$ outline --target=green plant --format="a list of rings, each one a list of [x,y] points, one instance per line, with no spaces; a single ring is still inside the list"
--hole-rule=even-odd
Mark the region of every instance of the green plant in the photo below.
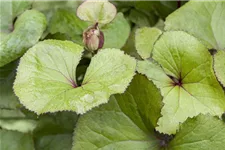
[[[97,149],[140,150],[148,149],[153,150],[163,149],[174,150],[190,150],[194,149],[203,150],[223,150],[225,141],[225,125],[224,121],[225,99],[225,1],[198,1],[194,0],[186,2],[174,1],[142,1],[120,2],[96,1],[51,1],[47,2],[17,1],[1,1],[1,7],[0,80],[0,147],[4,150],[59,150],[93,150]]]

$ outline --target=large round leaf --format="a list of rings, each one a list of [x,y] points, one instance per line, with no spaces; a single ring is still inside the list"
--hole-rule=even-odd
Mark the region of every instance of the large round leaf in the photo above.
[[[3,38],[0,43],[0,67],[14,60],[15,60],[21,56],[25,53],[27,49],[34,45],[38,41],[46,27],[46,20],[45,16],[41,13],[35,10],[27,10],[18,18],[15,24],[15,28],[12,33],[9,34]]]
[[[19,97],[21,103],[25,105],[29,109],[36,112],[38,114],[48,112],[52,112],[66,110],[72,110],[78,113],[83,113],[90,109],[103,103],[106,103],[111,94],[119,93],[123,93],[131,80],[134,74],[136,63],[134,59],[127,55],[123,54],[123,52],[117,49],[102,49],[96,56],[92,58],[90,65],[88,68],[82,84],[79,88],[77,84],[76,79],[76,68],[80,60],[83,51],[83,47],[68,41],[47,40],[37,44],[28,51],[22,58],[19,65],[16,79],[14,85],[15,94]]]
[[[180,31],[175,31],[171,32],[165,32],[156,43],[153,50],[153,59],[157,61],[159,65],[156,64],[147,60],[138,62],[138,71],[144,74],[159,87],[164,98],[163,100],[164,106],[161,111],[162,117],[158,121],[158,125],[157,130],[164,133],[172,134],[176,133],[176,129],[178,129],[178,125],[183,122],[189,117],[196,116],[201,113],[205,114],[209,113],[213,115],[221,115],[225,109],[225,97],[223,89],[219,84],[214,74],[212,67],[213,60],[206,47],[195,38],[187,33]]]
[[[192,0],[168,16],[165,23],[165,29],[168,30],[181,30],[186,31],[202,40],[207,46],[209,48],[214,48],[219,49],[221,50],[225,48],[225,26],[224,28],[225,20],[225,2],[223,1],[202,1]]]

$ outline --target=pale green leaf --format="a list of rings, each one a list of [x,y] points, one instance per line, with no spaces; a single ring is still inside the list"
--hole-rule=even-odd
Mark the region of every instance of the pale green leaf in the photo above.
[[[122,13],[118,13],[115,18],[111,23],[106,25],[102,27],[101,26],[101,30],[104,34],[104,43],[103,47],[106,48],[120,48],[124,46],[129,36],[130,32],[130,26],[126,19],[125,19],[123,14]]]
[[[225,48],[225,26],[224,28],[225,20],[225,2],[223,1],[211,0],[213,1],[202,1],[192,0],[184,5],[184,6],[174,12],[167,17],[165,24],[165,29],[168,30],[182,30],[187,32],[195,36],[200,39],[206,44],[208,48],[214,48],[219,49],[221,50]]]
[[[193,149],[200,150],[214,150],[212,149],[220,150],[224,150],[225,136],[225,125],[223,121],[215,117],[214,117],[207,115],[199,115],[199,116],[192,118],[187,119],[181,126],[178,132],[175,136],[175,137],[171,142],[168,147],[169,150],[195,150]]]
[[[28,48],[29,48],[34,45],[38,41],[46,27],[46,20],[45,16],[41,13],[35,10],[27,10],[21,15],[20,15],[15,24],[15,28],[13,32],[7,35],[0,43],[0,67],[18,58],[24,54]]]
[[[106,104],[103,105],[98,108],[93,109],[79,118],[75,131],[72,150],[90,150],[88,149],[97,150],[106,150],[110,149],[123,150],[143,150],[145,149],[158,150],[160,145],[160,141],[154,136],[154,125],[160,114],[161,102],[161,97],[158,89],[154,86],[152,82],[148,81],[144,76],[136,75],[127,90],[124,94],[117,95],[111,96],[110,101]],[[139,85],[143,86],[140,89]]]
[[[95,23],[97,22],[102,24],[106,24],[112,21],[116,15],[117,11],[115,6],[107,0],[87,0],[80,5],[77,10],[77,16],[81,19],[85,21],[89,21]]]
[[[31,134],[26,134],[14,131],[9,131],[0,129],[0,142],[1,150],[34,150],[34,145]]]
[[[135,40],[135,44],[138,54],[144,59],[145,59],[149,58],[153,49],[154,44],[159,37],[162,33],[162,31],[156,28],[152,28],[145,27],[141,28],[136,31]]]
[[[0,23],[1,21],[0,28],[0,32],[8,33],[12,31],[14,27],[13,26],[14,19],[24,11],[30,8],[31,6],[32,1],[27,1],[23,0],[19,1],[8,0],[6,1],[0,1]]]
[[[21,60],[18,68],[16,80],[14,84],[14,91],[19,98],[21,103],[31,110],[36,112],[37,114],[49,112],[53,112],[65,110],[72,110],[78,113],[83,113],[90,109],[103,103],[106,103],[111,94],[119,93],[123,93],[131,80],[134,74],[136,63],[134,59],[127,55],[124,55],[123,52],[117,49],[102,49],[97,55],[93,57],[85,75],[82,85],[78,87],[75,74],[77,65],[79,62],[83,51],[83,47],[68,41],[47,40],[37,44],[26,53]]]
[[[153,59],[160,63],[158,65],[147,60],[138,62],[138,71],[144,74],[155,83],[158,88],[160,88],[163,99],[164,105],[161,112],[162,116],[158,121],[158,125],[157,130],[164,133],[171,134],[175,134],[179,124],[185,121],[189,117],[196,116],[201,113],[205,114],[208,113],[219,116],[225,111],[225,97],[224,92],[217,80],[213,72],[212,65],[213,61],[211,56],[206,47],[197,40],[197,39],[186,33],[181,31],[175,31],[173,32],[165,32],[156,43],[153,50]]]
[[[214,70],[218,80],[219,80],[221,84],[225,87],[225,51],[218,50],[216,54],[214,56]]]
[[[44,136],[35,143],[36,147],[35,145],[36,150],[71,150],[72,144],[72,134],[55,134],[57,135],[52,135]]]
[[[79,19],[73,11],[63,9],[59,9],[61,10],[56,11],[52,17],[50,21],[49,28],[50,33],[53,34],[57,33],[57,32],[66,34],[70,36],[71,37],[77,36],[78,35],[82,35],[83,32],[88,26],[87,22],[85,22]]]

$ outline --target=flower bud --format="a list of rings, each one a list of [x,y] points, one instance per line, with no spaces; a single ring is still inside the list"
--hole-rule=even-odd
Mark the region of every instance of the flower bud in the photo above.
[[[103,47],[104,41],[104,37],[103,32],[99,30],[98,25],[98,23],[97,23],[93,26],[88,28],[83,34],[83,41],[86,47],[89,51],[94,51],[99,49]]]

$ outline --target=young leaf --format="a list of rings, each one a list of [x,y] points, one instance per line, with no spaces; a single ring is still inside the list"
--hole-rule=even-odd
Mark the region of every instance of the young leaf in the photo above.
[[[200,2],[196,0],[192,0],[184,5],[184,6],[174,12],[167,17],[165,24],[165,29],[168,30],[181,30],[186,31],[191,34],[202,40],[207,46],[209,48],[213,48],[221,50],[225,48],[225,39],[224,34],[225,36],[225,30],[224,26],[225,22],[225,3],[222,1],[202,1]]]
[[[212,57],[204,45],[200,43],[197,39],[186,33],[181,31],[175,31],[173,32],[165,32],[156,43],[153,50],[153,59],[157,61],[159,65],[153,63],[147,60],[138,62],[137,70],[141,73],[146,75],[151,80],[152,80],[161,91],[163,98],[164,105],[161,112],[162,116],[158,121],[158,125],[157,130],[164,133],[171,134],[175,134],[179,124],[185,121],[189,117],[196,116],[201,113],[205,114],[208,113],[219,116],[225,111],[225,97],[224,92],[215,77],[212,67]]]
[[[154,126],[160,114],[161,104],[161,96],[158,89],[154,86],[152,82],[148,81],[144,76],[138,75],[135,76],[130,85],[124,94],[117,95],[111,96],[109,103],[103,105],[98,108],[93,109],[79,118],[76,129],[75,127],[74,141],[72,150],[89,149],[95,150],[100,149],[106,149],[129,150],[145,149],[158,150],[160,141],[154,136]],[[141,88],[137,87],[141,83]]]
[[[219,80],[221,84],[225,87],[225,51],[218,50],[216,54],[214,56],[214,70],[218,80]]]
[[[159,37],[162,33],[162,31],[156,28],[152,28],[144,27],[142,28],[141,28],[136,31],[135,40],[135,46],[139,55],[144,59],[146,59],[150,57],[154,44]]]
[[[34,144],[32,138],[33,137],[29,134],[24,134],[19,132],[13,131],[4,130],[0,129],[0,141],[1,149],[4,150],[34,150]]]
[[[126,42],[129,36],[130,32],[130,26],[127,20],[125,19],[123,14],[122,13],[118,13],[115,18],[111,23],[106,25],[102,27],[101,26],[101,30],[104,34],[104,43],[103,47],[106,48],[120,48],[125,45]]]
[[[38,41],[46,27],[46,20],[45,16],[41,13],[35,10],[27,10],[18,18],[15,24],[15,28],[13,32],[9,34],[1,40],[0,45],[0,67],[5,65],[18,58],[23,55],[26,51],[26,50],[32,46]]]
[[[131,80],[134,74],[136,63],[134,59],[127,55],[124,55],[123,52],[117,49],[102,49],[92,60],[84,78],[82,85],[78,87],[75,74],[77,65],[79,62],[83,51],[83,47],[68,41],[47,40],[37,44],[26,53],[22,58],[17,72],[17,76],[14,85],[15,94],[19,97],[21,103],[25,105],[29,109],[39,114],[47,112],[53,112],[65,110],[72,110],[82,114],[94,107],[107,102],[110,95],[117,93],[123,93]]]
[[[192,118],[187,119],[180,127],[180,128],[174,139],[171,142],[168,147],[168,149],[175,150],[194,150],[192,149],[200,150],[204,150],[209,149],[209,150],[213,149],[220,150],[224,150],[225,136],[225,125],[223,121],[215,117],[213,117],[209,115],[199,115],[199,116]]]
[[[78,7],[77,12],[77,16],[81,19],[85,21],[89,21],[95,23],[97,22],[101,24],[106,24],[112,21],[116,15],[117,11],[115,6],[107,0],[87,0],[84,2]]]

